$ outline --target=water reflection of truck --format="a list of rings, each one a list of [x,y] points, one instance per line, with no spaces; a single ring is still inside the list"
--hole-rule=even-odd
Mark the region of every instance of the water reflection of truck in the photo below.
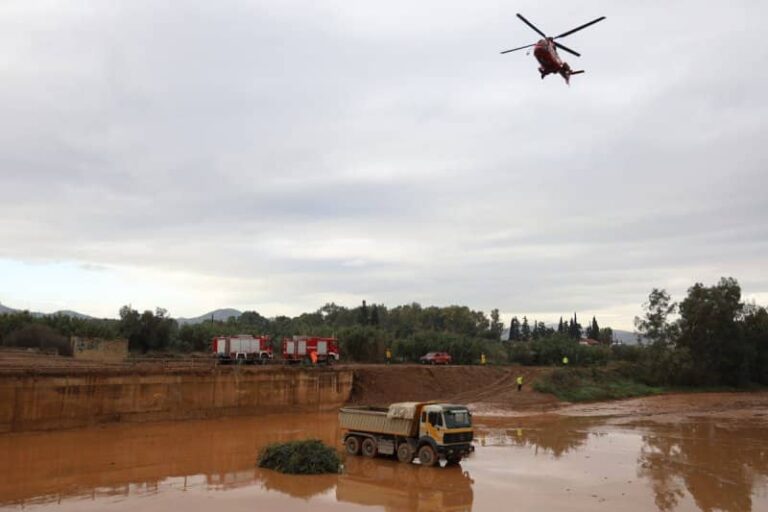
[[[382,408],[366,406],[346,407],[339,409],[339,423],[343,431],[343,440],[347,453],[353,455],[362,454],[368,457],[375,457],[379,455],[396,455],[401,462],[411,462],[417,456],[423,466],[435,466],[442,458],[449,463],[458,463],[462,458],[470,453],[473,434],[470,411],[464,406],[458,405],[417,402],[394,403],[388,408]]]
[[[443,511],[460,512],[471,511],[473,503],[473,481],[467,472],[457,465],[440,469],[422,468],[409,464],[398,464],[387,461],[353,457],[348,457],[345,463],[345,472],[337,478],[336,497],[339,502],[347,502],[365,506],[383,507],[388,511],[412,510],[422,512]]]

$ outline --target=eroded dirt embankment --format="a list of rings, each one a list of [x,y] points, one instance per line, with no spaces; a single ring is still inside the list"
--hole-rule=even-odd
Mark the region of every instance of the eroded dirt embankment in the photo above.
[[[438,400],[467,404],[477,412],[490,412],[496,410],[509,410],[546,411],[561,403],[553,396],[532,391],[531,383],[541,375],[552,370],[545,368],[526,367],[462,366],[437,367],[413,365],[397,365],[393,366],[363,366],[354,368],[354,380],[350,399],[351,403],[385,405],[393,402]],[[516,382],[518,376],[524,377],[522,391],[518,392]]]
[[[108,422],[170,420],[313,410],[332,410],[347,402],[384,405],[400,401],[450,401],[468,404],[477,412],[504,410],[546,411],[560,403],[551,396],[533,392],[531,384],[538,376],[550,370],[539,368],[463,366],[438,367],[414,365],[338,365],[331,368],[294,368],[275,364],[267,367],[216,366],[210,359],[133,360],[120,363],[83,362],[67,358],[20,352],[4,352],[0,353],[0,432],[68,428]],[[518,376],[524,377],[523,391],[518,393],[515,381]]]
[[[89,371],[68,371],[64,368],[54,372],[37,373],[26,370],[0,372],[0,432],[69,428],[107,422],[172,420],[284,412],[333,410],[347,401],[352,388],[352,370],[312,368],[310,369],[277,367],[259,368],[236,367],[203,369],[181,369],[177,367],[167,371],[159,366],[153,370],[131,371],[127,369],[101,369]]]
[[[331,368],[294,368],[275,364],[267,367],[216,366],[210,359],[131,360],[119,363],[90,362],[23,352],[2,351],[0,355],[0,432],[67,428],[107,422],[169,420],[312,410],[332,410],[346,403],[387,405],[393,402],[438,400],[468,404],[476,413],[489,414],[499,411],[517,411],[527,414],[552,410],[561,404],[554,397],[532,391],[532,384],[538,376],[551,370],[547,368],[479,366],[361,365],[338,365]],[[516,380],[521,375],[525,381],[521,392],[517,390]]]

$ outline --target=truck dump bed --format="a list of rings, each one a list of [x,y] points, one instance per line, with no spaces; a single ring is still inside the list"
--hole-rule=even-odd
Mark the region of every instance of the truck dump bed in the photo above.
[[[422,404],[412,403],[404,403],[400,404],[394,404],[388,408],[364,406],[344,407],[339,410],[339,423],[342,429],[353,431],[395,435],[407,437],[415,435],[418,428],[418,422],[414,420],[417,416]]]

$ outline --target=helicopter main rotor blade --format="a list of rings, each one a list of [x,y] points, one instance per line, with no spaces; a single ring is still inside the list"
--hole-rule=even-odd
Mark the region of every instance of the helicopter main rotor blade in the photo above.
[[[529,21],[524,17],[521,14],[517,13],[517,17],[519,18],[526,24],[536,32],[544,38],[546,39],[547,37],[545,34]]]
[[[582,55],[579,53],[565,46],[558,42],[554,42],[555,46],[560,49],[579,57]]]
[[[536,43],[532,43],[534,44],[531,44],[516,48],[499,52],[502,54],[504,54],[520,50],[525,49],[530,47],[535,46]]]
[[[553,38],[555,39],[565,37],[583,29],[607,18],[603,16],[578,27],[563,33]]]

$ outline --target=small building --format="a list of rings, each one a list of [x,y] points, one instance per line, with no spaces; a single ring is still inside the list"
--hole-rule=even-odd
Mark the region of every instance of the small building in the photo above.
[[[587,346],[598,346],[602,343],[600,341],[590,338],[582,338],[579,342],[580,345]]]
[[[112,339],[90,338],[76,337],[72,336],[70,341],[72,348],[73,357],[76,359],[98,361],[122,361],[126,359],[128,355],[128,339]]]

